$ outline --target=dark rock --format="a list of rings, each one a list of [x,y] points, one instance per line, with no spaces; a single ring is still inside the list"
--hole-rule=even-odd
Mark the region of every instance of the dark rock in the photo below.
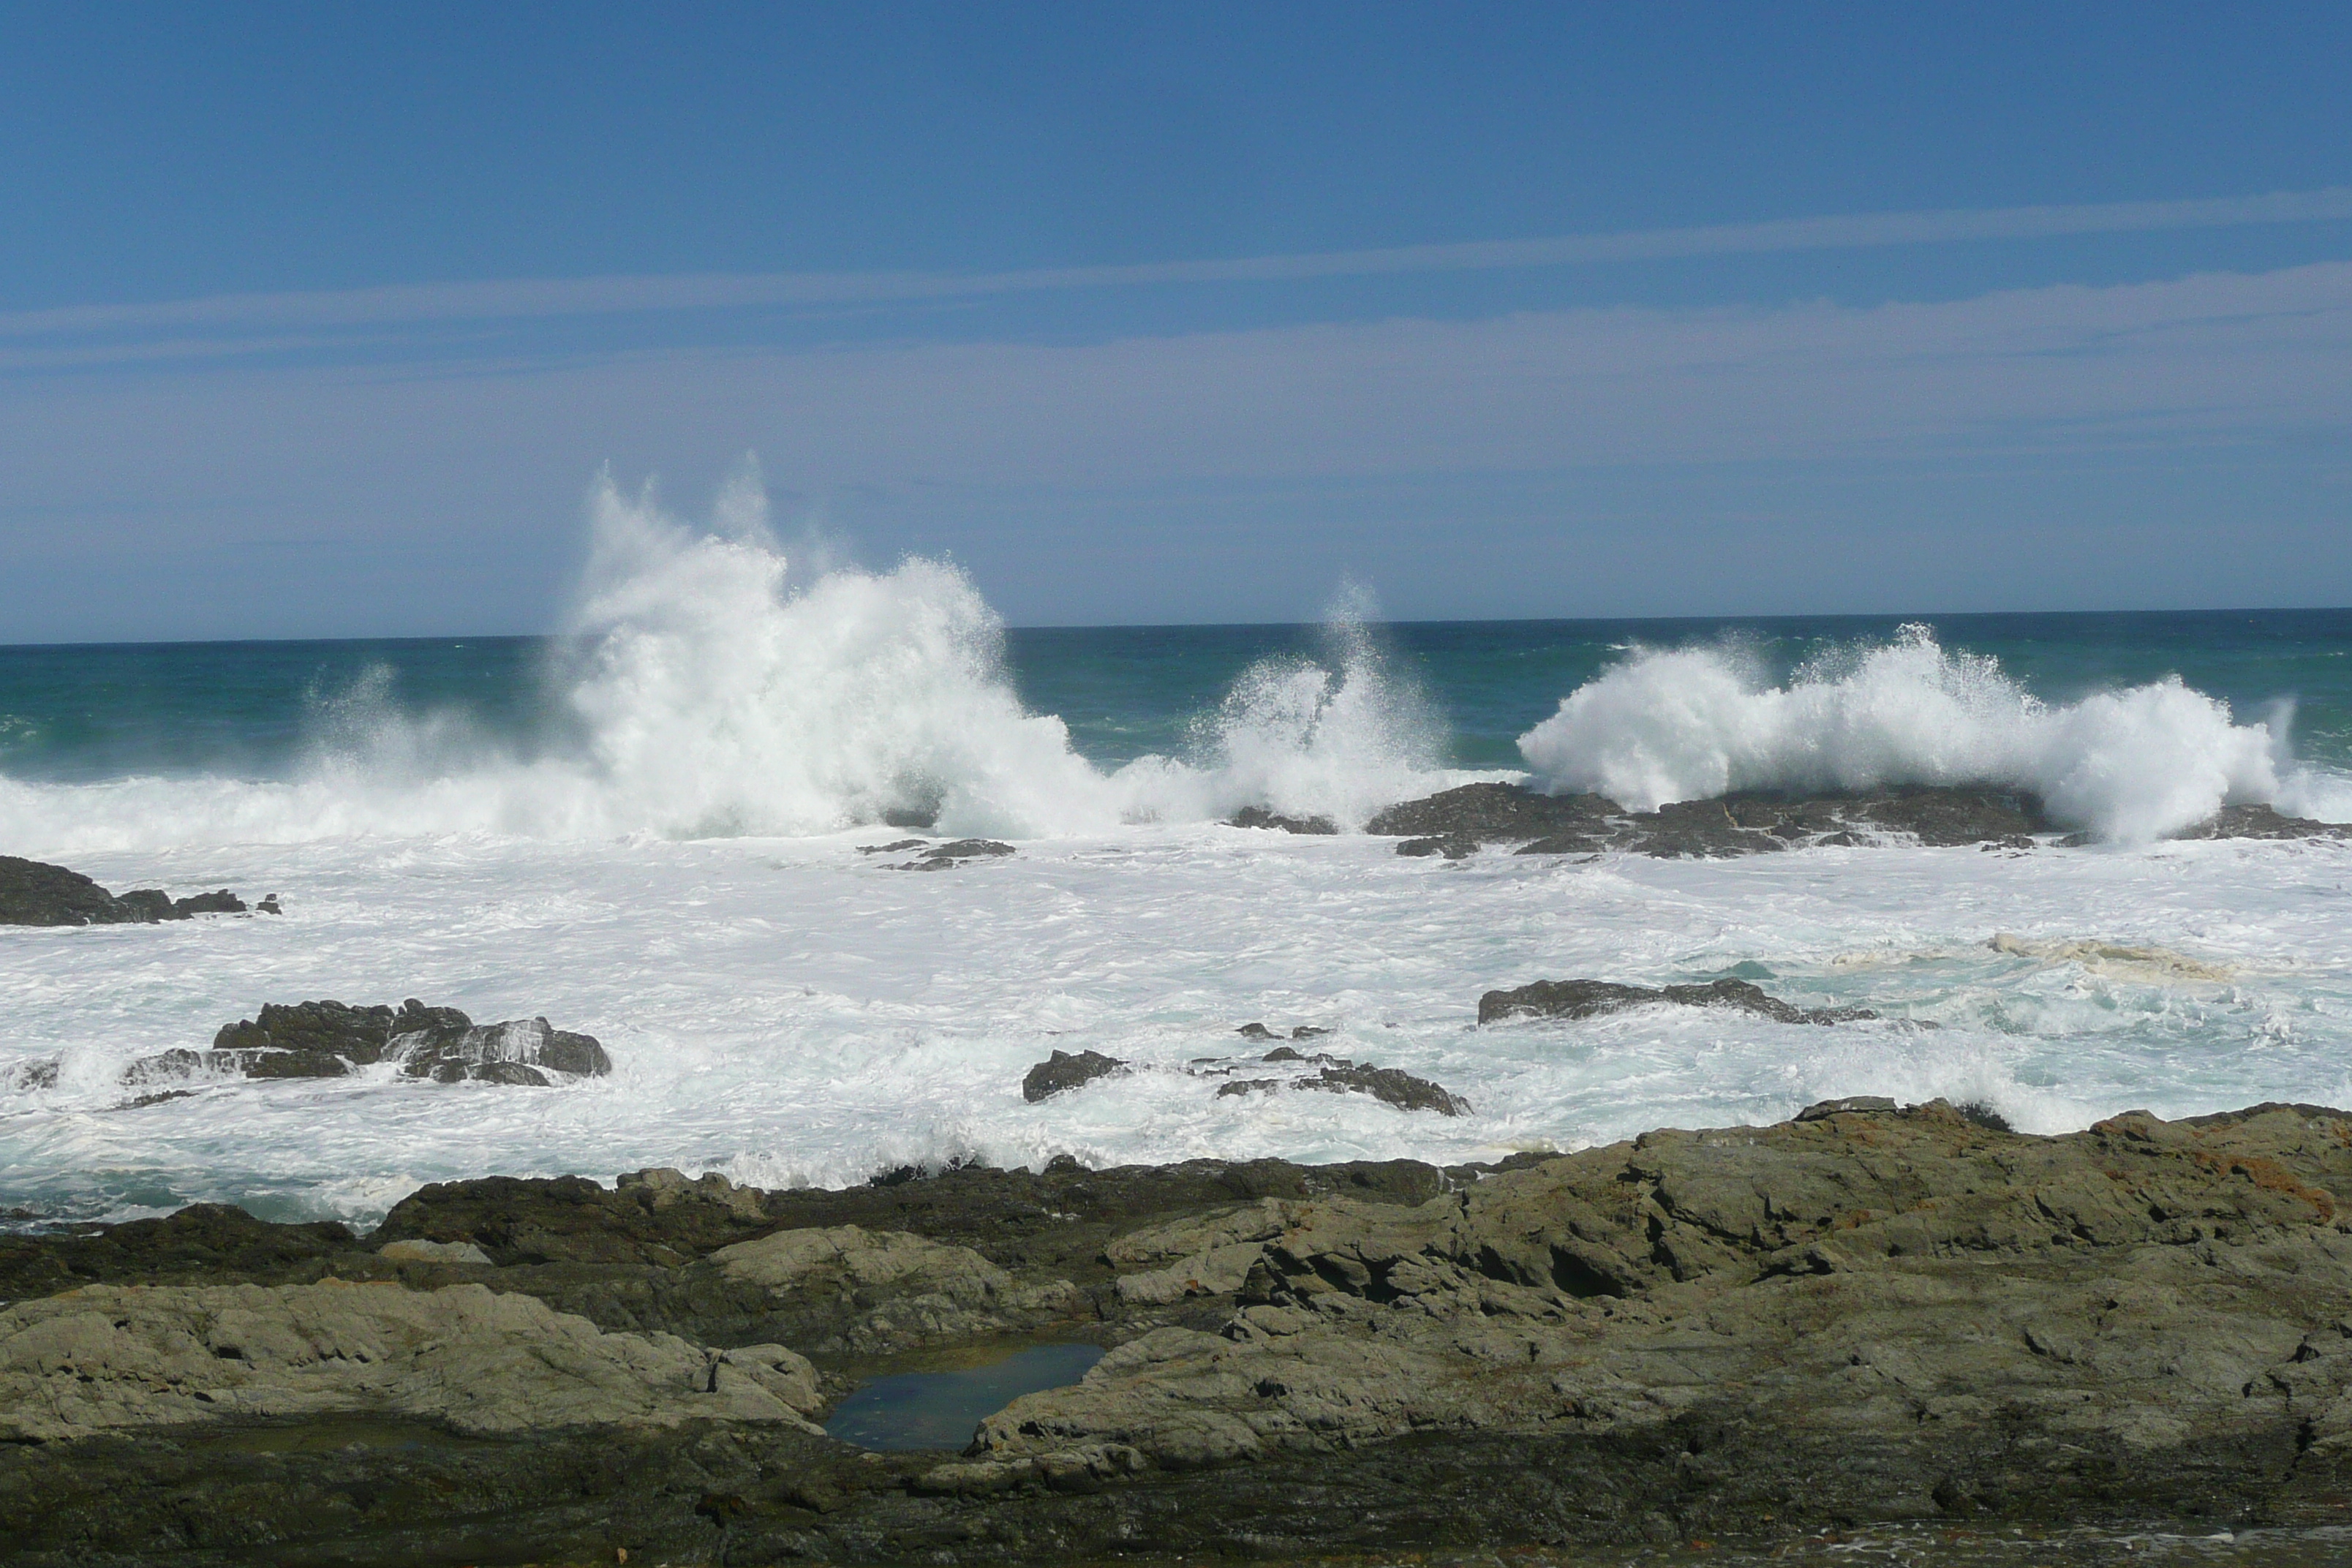
[[[275,1281],[310,1263],[358,1246],[352,1232],[341,1223],[271,1224],[230,1205],[194,1205],[164,1217],[131,1221],[100,1228],[91,1235],[0,1236],[0,1301],[48,1296],[89,1283],[218,1282],[259,1278]]]
[[[1226,821],[1226,826],[1241,828],[1274,829],[1296,835],[1331,836],[1339,831],[1333,818],[1322,816],[1297,817],[1282,815],[1258,805],[1244,808]]]
[[[1011,856],[1016,853],[1013,846],[1000,842],[978,838],[963,838],[941,844],[924,852],[930,858],[967,858]]]
[[[1289,1037],[1294,1040],[1319,1037],[1334,1032],[1330,1027],[1301,1025],[1294,1026],[1290,1031]]]
[[[1240,1026],[1236,1032],[1244,1037],[1255,1040],[1270,1041],[1285,1037],[1258,1021]]]
[[[383,1005],[355,1007],[332,1000],[264,1005],[257,1017],[223,1026],[207,1052],[176,1048],[136,1060],[124,1070],[121,1081],[133,1087],[193,1076],[236,1076],[258,1079],[337,1077],[382,1061],[395,1061],[404,1076],[449,1083],[470,1079],[537,1088],[551,1084],[550,1072],[576,1078],[610,1073],[610,1058],[593,1037],[553,1029],[543,1017],[477,1026],[459,1009],[427,1006],[411,998],[397,1010]]]
[[[150,889],[131,890],[121,895],[117,900],[120,907],[129,912],[125,919],[141,923],[157,922],[186,917],[186,912],[177,908],[166,891]]]
[[[271,893],[259,901],[255,907],[256,911],[274,915],[279,915],[283,912],[278,895],[275,893]]]
[[[1024,1078],[1023,1088],[1024,1100],[1034,1103],[1101,1078],[1126,1071],[1127,1062],[1092,1050],[1074,1054],[1054,1049],[1048,1060],[1034,1065]]]
[[[1566,834],[1547,837],[1522,846],[1513,852],[1523,855],[1586,855],[1598,853],[1611,847],[1607,840],[1586,834]],[[1405,853],[1404,846],[1400,845],[1398,853]]]
[[[0,857],[0,923],[41,926],[62,926],[135,922],[158,919],[149,901],[128,907],[90,879],[65,868],[13,857]]]
[[[927,841],[920,838],[905,838],[880,845],[862,845],[856,847],[859,853],[867,855],[877,854],[893,854],[924,847]]]
[[[61,1069],[61,1058],[52,1058],[18,1063],[12,1066],[2,1080],[7,1089],[18,1091],[51,1089],[57,1086]]]
[[[928,832],[934,828],[937,820],[938,807],[892,808],[882,813],[883,825],[891,827]]]
[[[1316,1074],[1288,1079],[1270,1078],[1234,1079],[1217,1088],[1218,1097],[1236,1097],[1284,1089],[1362,1093],[1405,1110],[1432,1110],[1451,1117],[1469,1111],[1470,1103],[1431,1081],[1394,1069],[1385,1069],[1326,1055],[1308,1057],[1285,1045],[1261,1058],[1265,1063],[1323,1064]]]
[[[1517,838],[1532,839],[1563,833],[1598,829],[1608,818],[1622,815],[1622,808],[1601,797],[1589,795],[1557,796],[1539,795],[1515,784],[1486,783],[1459,786],[1422,799],[1392,805],[1375,815],[1366,825],[1367,834],[1446,838],[1465,836],[1482,843]]]
[[[90,879],[65,868],[13,857],[0,856],[0,924],[53,926],[156,922],[187,918],[197,913],[246,911],[245,904],[226,889],[173,901],[163,889],[134,889],[116,898]]]
[[[1402,839],[1396,845],[1395,853],[1402,857],[1420,858],[1441,856],[1449,860],[1459,860],[1474,855],[1481,845],[1477,835],[1467,833],[1454,833],[1446,835]]]
[[[1494,990],[1481,996],[1478,1015],[1480,1024],[1523,1016],[1586,1019],[1644,1005],[1662,1004],[1748,1011],[1784,1023],[1829,1024],[1878,1018],[1878,1013],[1864,1008],[1802,1009],[1768,994],[1750,982],[1727,978],[1706,984],[1677,984],[1654,989],[1591,980],[1538,982],[1512,990]]]
[[[1897,1114],[1901,1109],[1893,1099],[1874,1096],[1855,1096],[1817,1102],[1801,1110],[1793,1120],[1798,1122],[1820,1121],[1837,1115],[1851,1114]]]
[[[1344,1064],[1323,1068],[1316,1077],[1295,1080],[1294,1088],[1330,1091],[1362,1093],[1403,1110],[1429,1110],[1452,1118],[1471,1110],[1470,1103],[1432,1081],[1391,1068],[1380,1068],[1370,1064]]]
[[[951,841],[932,847],[916,859],[899,864],[892,868],[902,870],[933,870],[951,868],[965,860],[1011,856],[1017,853],[1012,846],[992,840],[968,838]]]
[[[2259,839],[2352,838],[2352,826],[2330,824],[2312,819],[2286,816],[2267,805],[2225,805],[2214,817],[2174,836],[2185,839],[2252,838]]]

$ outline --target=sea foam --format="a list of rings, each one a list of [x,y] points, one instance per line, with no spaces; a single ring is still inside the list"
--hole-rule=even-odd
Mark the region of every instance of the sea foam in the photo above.
[[[1317,657],[1268,658],[1244,671],[1221,703],[1197,720],[1183,755],[1147,756],[1108,773],[1077,753],[1061,718],[1027,712],[1004,669],[1003,622],[953,563],[913,557],[883,573],[844,568],[797,578],[767,527],[757,470],[747,470],[721,495],[711,528],[695,529],[605,479],[592,492],[589,563],[545,681],[556,722],[541,750],[527,756],[455,714],[404,710],[384,670],[318,701],[307,761],[288,779],[132,777],[69,786],[0,779],[0,842],[55,855],[173,846],[491,834],[561,838],[805,836],[895,817],[934,819],[940,832],[1026,838],[1097,833],[1129,823],[1213,821],[1251,804],[1355,826],[1389,801],[1474,776],[1441,767],[1442,729],[1412,683],[1391,668],[1371,632],[1369,596],[1343,594]]]
[[[2056,819],[2126,843],[2151,840],[2209,818],[2223,803],[2255,802],[2340,817],[2352,804],[2341,781],[2294,766],[2287,750],[2291,710],[2282,705],[2262,722],[2237,723],[2228,705],[2172,678],[2054,705],[2037,700],[1986,657],[1944,650],[1927,626],[1909,625],[1888,643],[1848,648],[1812,662],[1776,686],[1738,646],[1641,649],[1563,699],[1557,712],[1518,740],[1538,785],[1555,793],[1590,790],[1637,809],[1743,790],[1843,791],[1900,785],[1995,784],[2036,792]]]

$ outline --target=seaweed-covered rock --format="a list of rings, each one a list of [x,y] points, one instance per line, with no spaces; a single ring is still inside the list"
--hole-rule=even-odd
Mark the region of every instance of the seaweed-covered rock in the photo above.
[[[1102,1078],[1126,1071],[1127,1062],[1089,1049],[1075,1054],[1055,1049],[1046,1061],[1036,1064],[1025,1075],[1022,1085],[1024,1100],[1034,1103]]]
[[[1591,980],[1538,982],[1514,989],[1489,991],[1479,999],[1478,1017],[1482,1025],[1515,1017],[1591,1018],[1642,1006],[1662,1004],[1750,1012],[1782,1023],[1830,1024],[1878,1018],[1878,1013],[1861,1007],[1802,1009],[1769,994],[1749,982],[1727,978],[1706,984],[1678,984],[1652,988]]]

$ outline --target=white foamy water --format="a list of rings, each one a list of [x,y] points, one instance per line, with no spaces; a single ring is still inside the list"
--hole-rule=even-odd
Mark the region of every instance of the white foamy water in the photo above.
[[[2053,707],[2032,697],[1986,658],[1946,652],[1925,626],[1912,626],[1892,644],[1855,650],[1801,670],[1784,685],[1773,685],[1733,647],[1643,650],[1563,699],[1559,711],[1521,738],[1520,748],[1540,785],[1555,792],[1591,790],[1638,809],[1742,790],[1854,790],[1901,784],[2000,784],[2038,793],[2057,819],[2116,840],[2143,843],[2208,819],[2222,804],[2263,803],[2335,821],[2352,816],[2352,790],[2340,776],[2295,767],[2285,753],[2286,714],[2250,724],[2236,723],[2228,705],[2170,679]]]
[[[898,1164],[971,1155],[1015,1165],[1069,1152],[1093,1164],[1218,1156],[1471,1158],[1613,1139],[1653,1127],[1769,1121],[1835,1094],[1985,1100],[2024,1128],[2055,1131],[2137,1104],[2177,1115],[2271,1099],[2352,1102],[2352,968],[2345,961],[2352,851],[2335,844],[2197,843],[2008,857],[1969,850],[1832,848],[1717,863],[1484,855],[1464,864],[1396,858],[1385,842],[1188,826],[1025,842],[1017,857],[929,875],[888,870],[854,847],[862,837],[576,845],[489,836],[105,855],[85,861],[100,879],[280,891],[287,914],[162,927],[0,931],[6,1061],[64,1058],[57,1089],[0,1095],[0,1198],[128,1212],[202,1197],[238,1198],[276,1212],[372,1215],[422,1181],[488,1172],[610,1173],[657,1163],[765,1182],[849,1183]],[[537,1014],[602,1037],[616,1063],[612,1079],[553,1089],[366,1080],[227,1085],[129,1110],[114,1078],[133,1056],[195,1045],[267,1000],[396,1001],[414,995],[493,1020]],[[1862,1003],[1944,1027],[1782,1026],[1712,1011],[1650,1010],[1580,1024],[1474,1025],[1479,993],[1538,978],[1591,975],[1650,984],[1733,972],[1802,1003]],[[1452,1120],[1318,1092],[1226,1097],[1180,1069],[1194,1058],[1257,1052],[1234,1032],[1250,1021],[1334,1028],[1317,1047],[1430,1077],[1472,1100],[1475,1114]],[[1148,1069],[1031,1106],[1019,1094],[1022,1073],[1054,1048],[1106,1050]],[[2193,967],[2063,953],[2084,942],[2182,955]]]
[[[1265,660],[1199,719],[1185,753],[1102,771],[1074,752],[1061,720],[1024,710],[1002,672],[1000,625],[959,572],[934,562],[793,582],[746,484],[701,533],[606,489],[567,667],[548,673],[565,725],[541,754],[509,754],[457,717],[400,713],[367,681],[332,703],[310,765],[289,780],[131,779],[77,786],[0,782],[0,845],[126,886],[281,893],[285,915],[73,931],[0,928],[0,1203],[113,1215],[226,1198],[273,1214],[372,1217],[423,1181],[493,1173],[604,1174],[660,1163],[762,1183],[849,1183],[907,1163],[1161,1162],[1196,1156],[1484,1158],[1618,1138],[1652,1127],[1769,1121],[1839,1094],[1983,1101],[2027,1130],[2060,1131],[2137,1104],[2178,1115],[2272,1099],[2352,1102],[2352,845],[2147,842],[2229,799],[2320,800],[2326,780],[2295,768],[2273,732],[2174,682],[2045,708],[1996,669],[1914,636],[1768,684],[1726,650],[1629,651],[1522,742],[1540,781],[1645,805],[1728,790],[1991,780],[2033,789],[2115,842],[2083,852],[1827,847],[1721,863],[1481,855],[1466,862],[1399,858],[1386,839],[1291,837],[1216,825],[1244,804],[1359,824],[1382,805],[1473,777],[1441,768],[1443,728],[1343,603],[1326,658]],[[539,1015],[604,1040],[614,1076],[557,1089],[351,1079],[204,1085],[188,1098],[131,1108],[121,1070],[274,1002],[414,998],[495,1020]],[[1732,973],[1800,1003],[1869,1005],[1886,1020],[1825,1028],[1669,1008],[1577,1024],[1474,1025],[1480,993],[1546,977],[1661,984]],[[1188,1063],[1252,1054],[1237,1026],[1330,1028],[1317,1047],[1435,1079],[1475,1107],[1457,1120],[1322,1092],[1221,1097]],[[1019,854],[922,875],[857,849],[900,834],[855,823],[935,809],[940,834],[1005,837]],[[1020,1078],[1053,1048],[1104,1050],[1138,1070],[1034,1106]],[[12,1069],[53,1061],[54,1088]]]
[[[50,785],[0,779],[0,842],[68,854],[178,845],[488,833],[582,840],[646,832],[670,837],[826,833],[894,811],[932,812],[946,834],[1030,837],[1103,832],[1126,824],[1217,820],[1249,804],[1356,825],[1386,803],[1477,776],[1439,766],[1443,737],[1411,686],[1392,674],[1363,628],[1367,605],[1342,603],[1329,661],[1269,660],[1247,672],[1183,757],[1147,757],[1107,774],[1076,753],[1061,719],[1025,712],[1002,668],[1002,624],[958,569],[916,558],[887,573],[835,572],[797,585],[764,526],[755,473],[721,499],[719,531],[698,532],[604,484],[593,499],[593,552],[571,627],[577,660],[548,674],[580,742],[553,755],[520,760],[457,719],[393,710],[368,684],[331,703],[310,763],[289,781],[130,778],[102,784]]]

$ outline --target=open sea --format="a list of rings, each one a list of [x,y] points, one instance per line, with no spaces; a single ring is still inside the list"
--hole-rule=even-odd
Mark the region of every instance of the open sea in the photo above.
[[[119,1218],[224,1199],[272,1217],[372,1218],[426,1180],[677,1166],[762,1184],[855,1183],[906,1164],[1167,1162],[1193,1156],[1464,1160],[1592,1144],[1658,1126],[1770,1121],[1832,1095],[1983,1101],[2025,1131],[2060,1131],[2137,1105],[2171,1116],[2273,1100],[2352,1103],[2352,842],[2170,841],[2227,800],[2352,821],[2352,611],[1392,625],[1345,598],[1324,626],[1004,630],[962,574],[929,561],[799,583],[760,536],[706,537],[612,501],[562,637],[0,648],[0,852],[68,864],[110,887],[280,895],[285,913],[149,926],[0,930],[0,1205],[28,1218]],[[1244,805],[1360,825],[1383,805],[1482,777],[1602,793],[1635,807],[1735,791],[1990,781],[2035,790],[2089,848],[1825,847],[1717,862],[1512,856],[1412,860],[1358,831],[1307,837],[1220,825]],[[541,1016],[606,1044],[613,1075],[552,1089],[393,1079],[192,1082],[190,1096],[134,1107],[121,1068],[281,1001],[455,1005],[481,1021]],[[1800,1004],[1866,1004],[1886,1020],[1827,1029],[1676,1008],[1570,1024],[1475,1025],[1480,993],[1545,977],[1660,983],[1740,975]],[[1475,1107],[1454,1120],[1340,1094],[1223,1096],[1183,1065],[1244,1050],[1237,1026],[1330,1028],[1321,1047],[1438,1080]],[[1019,851],[941,875],[895,872],[884,816],[915,814]],[[1020,1079],[1053,1048],[1104,1050],[1139,1070],[1031,1105]]]

